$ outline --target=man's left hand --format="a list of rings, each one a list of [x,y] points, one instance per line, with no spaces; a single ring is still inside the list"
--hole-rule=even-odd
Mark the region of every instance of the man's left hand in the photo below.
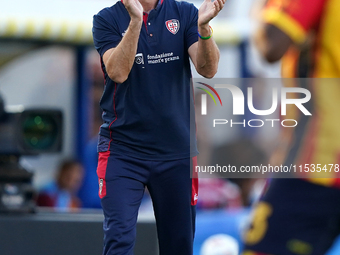
[[[204,26],[208,24],[210,20],[211,20],[218,15],[219,11],[221,11],[225,4],[226,0],[214,0],[213,2],[210,0],[204,0],[204,1],[200,8],[199,9],[198,22],[198,26]]]

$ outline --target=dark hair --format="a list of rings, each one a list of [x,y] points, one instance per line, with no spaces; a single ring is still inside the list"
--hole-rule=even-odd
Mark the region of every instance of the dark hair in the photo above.
[[[62,182],[61,180],[64,175],[71,170],[75,169],[72,167],[77,166],[82,166],[82,164],[80,161],[73,159],[65,159],[67,160],[63,160],[59,166],[56,178],[57,182],[57,183],[60,187],[62,186]]]

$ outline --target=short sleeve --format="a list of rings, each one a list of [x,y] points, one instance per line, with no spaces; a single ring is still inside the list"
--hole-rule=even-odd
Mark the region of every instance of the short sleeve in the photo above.
[[[198,32],[197,34],[198,29],[197,25],[198,19],[198,11],[196,7],[192,4],[188,4],[188,9],[185,14],[188,18],[187,23],[188,21],[185,36],[185,40],[187,48],[187,49],[194,43],[198,41]]]
[[[263,18],[265,22],[273,25],[277,27],[287,34],[294,42],[298,43],[302,43],[305,39],[307,34],[311,29],[316,28],[321,16],[325,0],[269,0],[264,10],[263,14]]]
[[[99,52],[100,56],[104,56],[103,55],[108,49],[113,48],[117,46],[121,40],[122,37],[119,32],[118,28],[111,18],[111,24],[108,19],[104,17],[100,12],[99,14],[93,16],[93,26],[92,31],[93,35],[93,39],[96,50]]]

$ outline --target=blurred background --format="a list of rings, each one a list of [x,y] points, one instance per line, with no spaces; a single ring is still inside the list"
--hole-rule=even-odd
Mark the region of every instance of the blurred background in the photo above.
[[[102,246],[102,218],[96,173],[97,157],[96,148],[98,131],[101,124],[101,111],[99,104],[104,85],[104,81],[98,54],[92,45],[92,16],[105,7],[113,5],[115,1],[101,0],[56,0],[44,1],[0,0],[0,92],[6,112],[20,112],[31,109],[61,111],[62,122],[53,119],[51,128],[62,142],[62,147],[56,147],[46,154],[43,147],[33,153],[11,152],[6,150],[8,145],[0,139],[1,164],[4,172],[11,170],[7,166],[9,162],[17,162],[16,168],[27,170],[32,175],[25,179],[27,183],[31,182],[31,198],[39,207],[20,208],[20,202],[16,202],[20,194],[16,189],[16,181],[0,180],[3,185],[2,194],[7,194],[6,199],[2,198],[3,212],[0,216],[0,255],[33,254],[100,254]],[[251,205],[260,196],[266,180],[250,178],[228,180],[215,175],[215,178],[201,178],[194,255],[239,254],[242,250],[241,234],[249,222]],[[280,63],[268,64],[260,56],[253,45],[250,38],[257,26],[256,16],[261,0],[228,0],[223,10],[211,24],[214,30],[214,37],[220,49],[221,55],[217,78],[280,78]],[[205,133],[204,124],[198,117],[199,165],[207,165],[211,162],[227,162],[233,165],[257,165],[267,162],[278,135],[278,128],[264,129],[255,131],[248,129],[230,129],[222,139],[219,133]],[[146,195],[140,209],[136,254],[152,255],[158,253],[151,199]],[[262,86],[257,95],[261,103],[271,99],[268,87]],[[40,111],[32,117],[38,130],[42,128],[38,117],[45,118]],[[38,143],[34,135],[27,138],[33,147]],[[199,78],[198,74],[193,70],[193,78]],[[17,121],[16,125],[20,127],[24,122]],[[198,8],[202,2],[194,1]],[[339,254],[336,249],[332,254]],[[226,104],[232,104],[231,99]]]

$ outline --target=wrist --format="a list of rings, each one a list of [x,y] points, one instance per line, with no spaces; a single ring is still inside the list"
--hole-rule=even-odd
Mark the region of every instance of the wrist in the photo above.
[[[134,18],[131,18],[129,25],[129,27],[141,27],[142,23],[143,23],[143,19],[141,18],[137,18],[138,17]]]
[[[198,30],[199,34],[203,37],[209,37],[211,35],[211,31],[210,28],[209,23],[205,24],[198,24]]]
[[[201,33],[199,29],[198,30],[198,37],[202,40],[207,40],[211,38],[213,34],[213,30],[211,26],[208,27],[209,35],[207,36],[204,35],[208,34],[208,31],[207,33],[206,28],[201,29]]]

